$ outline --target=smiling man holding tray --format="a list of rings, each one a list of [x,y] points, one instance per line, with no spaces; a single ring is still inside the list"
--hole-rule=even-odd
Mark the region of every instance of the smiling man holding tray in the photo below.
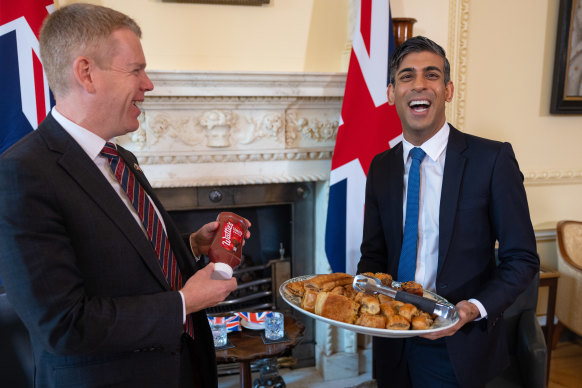
[[[509,363],[502,313],[528,285],[540,266],[521,173],[510,144],[485,139],[462,133],[446,122],[445,103],[452,101],[454,88],[450,78],[450,66],[443,49],[431,40],[423,37],[415,37],[406,41],[394,51],[390,61],[390,84],[387,91],[389,104],[395,105],[403,127],[403,141],[391,149],[376,156],[369,169],[366,188],[364,229],[358,273],[381,272],[392,274],[398,282],[413,280],[456,305],[459,315],[458,322],[446,329],[412,338],[374,338],[374,370],[379,387],[435,387],[480,387],[503,370]],[[499,244],[497,266],[495,256],[496,240]]]

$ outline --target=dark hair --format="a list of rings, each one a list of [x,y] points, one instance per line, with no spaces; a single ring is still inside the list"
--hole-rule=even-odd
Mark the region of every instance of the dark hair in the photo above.
[[[406,40],[399,46],[394,51],[390,58],[389,67],[390,83],[394,84],[396,72],[404,58],[408,53],[428,51],[438,55],[444,59],[444,82],[446,86],[450,80],[450,65],[444,49],[436,43],[428,38],[421,36],[417,36]]]

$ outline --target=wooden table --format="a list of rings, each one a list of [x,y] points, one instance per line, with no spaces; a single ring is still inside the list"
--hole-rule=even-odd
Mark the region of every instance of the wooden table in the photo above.
[[[553,344],[554,324],[555,310],[557,290],[557,285],[560,274],[556,271],[548,269],[542,267],[540,268],[539,287],[549,287],[546,315],[546,324],[544,330],[547,348],[547,360],[546,381],[549,381],[551,354]]]
[[[300,321],[286,313],[284,324],[286,333],[289,338],[289,342],[265,345],[261,337],[261,330],[251,330],[244,328],[239,332],[233,332],[228,334],[228,338],[235,347],[228,349],[216,351],[217,364],[238,362],[240,367],[240,386],[246,388],[250,388],[252,383],[251,362],[260,359],[277,357],[296,346],[302,340],[305,327]]]

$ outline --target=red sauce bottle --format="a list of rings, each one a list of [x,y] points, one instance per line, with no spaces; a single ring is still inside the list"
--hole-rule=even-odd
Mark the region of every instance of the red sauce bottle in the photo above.
[[[209,249],[208,255],[210,259],[215,265],[214,272],[212,276],[215,279],[230,279],[232,276],[233,268],[239,265],[241,261],[242,249],[242,244],[247,231],[247,224],[245,219],[231,212],[222,212],[218,215],[217,220],[220,224],[214,239]]]

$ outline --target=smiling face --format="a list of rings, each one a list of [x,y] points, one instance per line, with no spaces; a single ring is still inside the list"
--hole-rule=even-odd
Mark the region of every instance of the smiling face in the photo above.
[[[418,52],[412,52],[406,55],[396,70],[395,81],[388,86],[388,101],[390,105],[395,105],[402,124],[404,138],[416,146],[420,145],[433,136],[445,124],[445,103],[452,100],[454,88],[450,81],[445,86],[444,77],[444,61],[442,57],[429,51],[422,51]]]
[[[95,118],[99,120],[100,131],[103,137],[107,139],[134,131],[139,127],[138,118],[141,112],[139,105],[144,101],[144,93],[153,89],[153,84],[145,72],[146,62],[140,41],[135,33],[124,28],[113,32],[110,37],[105,43],[101,54],[108,57],[96,61],[100,63],[95,67],[94,77],[95,87],[93,114]]]

